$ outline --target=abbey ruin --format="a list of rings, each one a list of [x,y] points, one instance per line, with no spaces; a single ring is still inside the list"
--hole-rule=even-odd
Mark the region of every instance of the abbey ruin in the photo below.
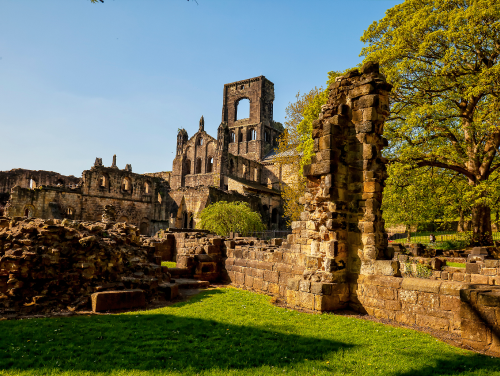
[[[275,296],[291,308],[319,312],[348,309],[405,324],[460,335],[463,343],[473,349],[500,355],[500,263],[496,247],[477,247],[467,253],[467,268],[441,268],[440,259],[417,246],[402,252],[401,247],[389,246],[381,213],[382,193],[386,176],[386,161],[380,153],[387,143],[383,136],[384,123],[389,113],[389,94],[392,88],[375,63],[367,63],[359,70],[353,70],[336,80],[329,88],[329,98],[313,127],[315,158],[303,169],[307,180],[306,194],[300,199],[304,207],[300,220],[292,223],[292,233],[285,239],[264,240],[253,237],[222,237],[192,229],[191,214],[219,199],[247,201],[275,224],[273,213],[279,206],[280,171],[272,163],[271,147],[279,132],[272,123],[273,85],[263,77],[225,85],[223,117],[216,140],[205,133],[202,119],[197,133],[190,138],[184,130],[179,131],[176,157],[171,173],[133,175],[131,168],[103,167],[100,160],[76,182],[73,178],[14,170],[8,173],[9,182],[17,178],[25,186],[2,182],[1,186],[11,189],[11,197],[5,208],[8,218],[0,218],[0,311],[38,310],[51,294],[51,304],[76,306],[78,295],[84,299],[103,291],[139,294],[142,306],[159,294],[172,298],[184,278],[226,282],[238,287]],[[243,97],[250,97],[250,118],[235,122],[236,103]],[[408,260],[431,265],[428,278],[416,278],[407,272],[413,267]],[[43,182],[59,182],[60,186],[44,186],[31,190],[26,179],[34,179],[45,176]],[[176,268],[158,267],[161,259],[177,261]],[[49,274],[40,269],[38,260],[47,262]],[[63,280],[57,273],[58,266],[70,280]],[[155,233],[155,237],[139,237],[139,233]],[[66,300],[52,298],[60,290]],[[29,216],[42,216],[49,219],[34,219]],[[121,249],[115,255],[113,245]]]
[[[215,139],[204,130],[204,117],[200,119],[198,132],[190,137],[185,129],[178,130],[176,156],[173,162],[172,171],[141,174],[133,173],[131,165],[127,164],[124,169],[118,168],[115,155],[111,167],[104,166],[101,158],[97,158],[93,167],[83,172],[81,179],[48,171],[34,171],[19,169],[0,172],[0,215],[33,217],[48,219],[73,219],[98,222],[106,205],[111,204],[115,206],[118,221],[137,225],[142,235],[153,235],[162,228],[194,228],[197,214],[211,203],[223,200],[248,202],[254,211],[259,211],[269,229],[283,228],[280,188],[282,181],[280,168],[273,161],[277,139],[282,130],[273,120],[274,84],[263,76],[253,78],[224,85],[222,119]],[[237,120],[238,106],[243,99],[249,101],[249,117]]]

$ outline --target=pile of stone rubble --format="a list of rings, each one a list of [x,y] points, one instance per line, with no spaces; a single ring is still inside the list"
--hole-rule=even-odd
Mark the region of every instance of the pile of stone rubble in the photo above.
[[[63,220],[50,220],[0,217],[0,314],[50,313],[55,311],[85,309],[90,308],[90,295],[101,291],[138,289],[143,290],[146,302],[173,298],[174,292],[167,269],[161,267],[161,260],[155,256],[155,248],[142,243],[138,227],[122,223],[110,223]]]

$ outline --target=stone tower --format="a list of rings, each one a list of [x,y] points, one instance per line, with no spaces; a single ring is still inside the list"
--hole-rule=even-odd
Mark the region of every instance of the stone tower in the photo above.
[[[224,85],[222,116],[222,122],[227,123],[230,132],[229,139],[229,152],[234,155],[240,155],[250,159],[259,161],[273,148],[273,141],[279,133],[273,126],[273,116],[274,84],[263,76],[235,82]],[[243,106],[242,100],[249,100],[249,118],[238,119],[238,109],[240,105]]]

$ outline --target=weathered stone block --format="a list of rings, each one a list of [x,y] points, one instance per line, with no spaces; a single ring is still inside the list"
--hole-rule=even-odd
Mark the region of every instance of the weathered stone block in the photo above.
[[[443,282],[442,281],[422,279],[420,278],[403,278],[403,281],[401,287],[406,290],[420,291],[424,292],[439,293],[440,286]]]
[[[115,310],[124,310],[136,308],[140,308],[146,306],[146,299],[143,290],[134,290],[108,291],[95,293],[91,295],[92,307],[93,312],[99,312]]]
[[[329,295],[332,293],[332,289],[333,285],[332,283],[312,282],[311,281],[310,291],[311,293],[319,295]]]
[[[443,330],[447,331],[450,327],[450,323],[448,319],[437,317],[417,314],[416,317],[416,325],[427,327],[438,330]]]
[[[310,292],[311,283],[310,281],[300,280],[299,283],[299,290],[303,292]]]
[[[471,283],[476,284],[489,284],[489,277],[484,275],[476,274],[471,274]]]
[[[300,291],[297,293],[299,294],[299,298],[300,306],[307,309],[314,310],[315,308],[314,294],[309,293]]]

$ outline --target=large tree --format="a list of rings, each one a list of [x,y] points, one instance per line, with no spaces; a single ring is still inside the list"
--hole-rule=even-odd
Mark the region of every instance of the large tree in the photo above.
[[[466,179],[473,192],[480,192],[473,209],[472,218],[474,242],[485,244],[491,243],[491,215],[487,195],[490,178],[500,166],[499,150],[500,142],[500,103],[499,99],[500,89],[500,0],[407,0],[388,10],[382,20],[373,23],[360,39],[368,45],[360,52],[366,61],[379,61],[388,81],[393,84],[391,116],[386,124],[385,134],[390,143],[386,152],[389,157],[416,167],[433,166],[456,172]]]

